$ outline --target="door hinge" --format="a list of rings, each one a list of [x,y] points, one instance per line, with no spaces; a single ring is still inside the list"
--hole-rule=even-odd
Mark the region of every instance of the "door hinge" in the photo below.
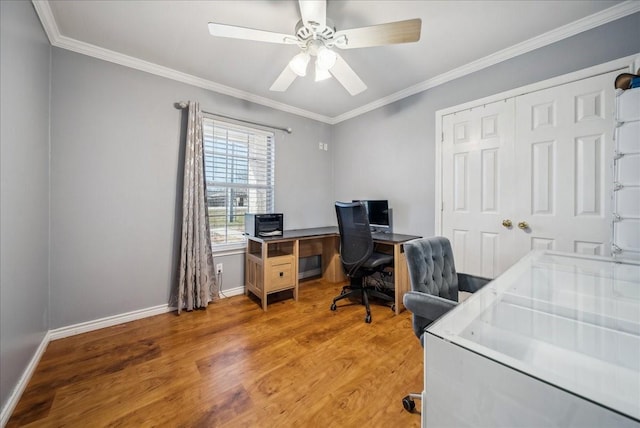
[[[623,187],[623,185],[621,183],[615,182],[613,188],[614,191],[618,191],[622,189]]]

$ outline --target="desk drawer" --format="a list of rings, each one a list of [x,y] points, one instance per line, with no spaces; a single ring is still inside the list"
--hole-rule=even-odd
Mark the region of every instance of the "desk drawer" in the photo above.
[[[267,275],[269,279],[266,285],[266,291],[269,292],[294,287],[295,283],[293,261],[291,257],[279,257],[274,260],[270,261]]]

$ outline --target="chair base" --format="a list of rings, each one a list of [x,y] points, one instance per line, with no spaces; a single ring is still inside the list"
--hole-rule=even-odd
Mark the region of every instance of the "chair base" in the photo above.
[[[334,298],[330,308],[333,311],[337,310],[336,302],[349,297],[359,295],[364,306],[366,309],[365,323],[371,323],[372,319],[369,301],[369,297],[375,297],[385,301],[394,303],[391,309],[395,312],[395,300],[394,298],[375,289],[374,287],[362,286],[363,278],[352,278],[352,283],[344,287],[340,295]]]
[[[421,400],[422,398],[421,394],[415,393],[410,393],[409,395],[405,396],[402,400],[403,406],[405,410],[411,413],[415,412],[415,403],[414,399],[418,399]]]

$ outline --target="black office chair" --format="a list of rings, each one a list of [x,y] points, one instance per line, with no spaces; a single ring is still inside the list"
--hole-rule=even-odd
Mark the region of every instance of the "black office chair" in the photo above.
[[[373,296],[388,302],[395,302],[394,298],[380,291],[374,286],[368,285],[366,278],[377,272],[384,274],[384,268],[393,264],[393,255],[375,252],[370,227],[366,210],[362,202],[345,203],[336,201],[335,206],[338,221],[340,236],[340,257],[345,272],[350,280],[350,284],[343,287],[341,294],[334,298],[330,308],[334,312],[337,308],[336,301],[357,295],[361,298],[363,304],[366,308],[365,322],[371,323],[371,316],[369,297]]]
[[[425,330],[428,326],[458,304],[458,291],[464,291],[473,293],[481,288],[491,280],[479,277],[456,272],[452,249],[449,240],[444,237],[432,237],[412,240],[404,244],[404,249],[407,262],[411,286],[411,290],[404,295],[403,300],[404,305],[412,314],[412,326],[415,334],[419,339],[423,347]],[[415,408],[414,398],[421,399],[421,394],[411,393],[403,398],[403,407],[411,413]]]

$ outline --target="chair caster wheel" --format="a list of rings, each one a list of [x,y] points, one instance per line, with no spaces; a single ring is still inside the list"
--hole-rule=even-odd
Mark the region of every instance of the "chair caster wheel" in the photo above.
[[[411,413],[413,413],[415,409],[415,401],[409,396],[405,396],[402,400],[403,406],[405,410]]]
[[[330,308],[332,311],[336,311],[337,307],[335,303],[332,303],[330,307]]]
[[[371,321],[372,319],[370,314],[367,314],[365,318],[365,322],[367,323],[371,323]]]
[[[392,312],[396,313],[395,312],[396,310],[396,306],[394,303],[391,307]]]

